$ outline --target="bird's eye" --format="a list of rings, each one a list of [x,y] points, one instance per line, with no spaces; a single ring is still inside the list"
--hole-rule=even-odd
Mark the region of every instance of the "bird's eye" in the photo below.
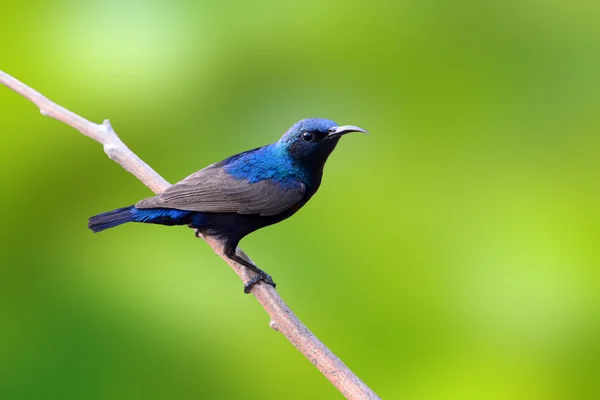
[[[308,142],[312,141],[314,137],[313,133],[305,131],[305,132],[302,133],[302,137],[304,141]]]

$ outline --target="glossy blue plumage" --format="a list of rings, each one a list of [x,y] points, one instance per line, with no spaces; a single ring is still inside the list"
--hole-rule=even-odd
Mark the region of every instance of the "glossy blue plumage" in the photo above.
[[[171,209],[160,208],[156,209],[136,209],[135,206],[132,210],[132,217],[135,222],[151,222],[163,218],[174,220],[184,220],[190,216],[192,212],[183,210]]]
[[[284,220],[300,209],[314,194],[320,186],[324,164],[343,134],[363,130],[353,126],[338,127],[333,121],[322,119],[305,119],[296,123],[275,143],[235,155],[201,170],[169,188],[162,195],[140,201],[136,205],[115,210],[92,217],[89,221],[89,228],[97,232],[129,222],[137,222],[167,225],[187,225],[207,235],[217,236],[225,241],[225,255],[259,273],[262,280],[274,285],[268,276],[254,265],[236,255],[235,250],[239,241],[248,234],[258,229]]]
[[[337,140],[329,145],[324,147],[327,152],[324,159],[320,159],[323,155],[316,152],[310,155],[315,158],[314,163],[301,163],[295,158],[295,154],[290,151],[295,143],[299,132],[304,131],[320,132],[325,133],[331,126],[336,126],[335,122],[324,119],[306,119],[294,124],[278,142],[228,158],[222,162],[226,171],[237,178],[247,180],[251,183],[269,179],[278,182],[284,187],[292,187],[298,184],[294,181],[300,181],[314,184],[313,177],[315,170],[322,171],[322,163],[337,144]]]
[[[290,157],[275,144],[271,144],[246,153],[242,156],[229,160],[223,167],[226,172],[238,179],[245,180],[251,183],[256,183],[265,180],[272,180],[278,183],[285,188],[297,186],[296,180],[306,180],[308,175],[304,169],[296,167]]]

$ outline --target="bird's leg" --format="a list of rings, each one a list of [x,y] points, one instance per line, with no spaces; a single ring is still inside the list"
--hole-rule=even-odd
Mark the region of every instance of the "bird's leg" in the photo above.
[[[237,244],[231,244],[227,243],[224,248],[224,253],[227,257],[236,262],[242,265],[256,273],[257,275],[247,282],[244,287],[244,293],[249,294],[254,286],[261,281],[274,287],[275,289],[276,285],[271,276],[259,268],[254,264],[248,260],[238,255],[236,251]]]

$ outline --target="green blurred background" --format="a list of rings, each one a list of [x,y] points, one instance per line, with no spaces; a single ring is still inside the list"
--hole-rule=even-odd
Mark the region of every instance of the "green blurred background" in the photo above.
[[[384,399],[583,399],[600,397],[600,271],[600,5],[592,1],[343,1],[321,2],[69,1],[4,3],[0,26],[0,67],[62,105],[94,121],[110,118],[116,131],[135,152],[171,182],[231,154],[274,141],[297,119],[320,116],[366,128],[373,134],[346,137],[328,163],[321,191],[296,217],[247,237],[241,245],[279,283],[278,291],[310,329]],[[0,290],[0,399],[190,399],[194,398],[331,399],[342,397],[281,335],[268,328],[268,318],[231,270],[187,229],[132,224],[94,236],[85,226],[89,215],[131,204],[151,192],[104,155],[99,145],[65,125],[41,116],[31,103],[0,86],[1,247]]]

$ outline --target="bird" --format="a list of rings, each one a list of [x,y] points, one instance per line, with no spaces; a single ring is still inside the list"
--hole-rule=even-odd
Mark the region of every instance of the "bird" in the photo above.
[[[369,133],[362,128],[351,125],[339,125],[329,119],[307,118],[294,123],[276,142],[234,155],[204,168],[192,174],[168,188],[161,194],[141,200],[130,206],[99,214],[89,218],[88,227],[95,233],[130,222],[157,224],[169,226],[185,225],[196,230],[196,236],[205,235],[218,238],[223,244],[223,254],[257,274],[244,285],[244,293],[251,293],[253,287],[260,282],[276,287],[272,277],[252,262],[235,252],[241,239],[258,229],[281,222],[294,214],[308,202],[320,187],[325,163],[343,135],[353,132]]]

